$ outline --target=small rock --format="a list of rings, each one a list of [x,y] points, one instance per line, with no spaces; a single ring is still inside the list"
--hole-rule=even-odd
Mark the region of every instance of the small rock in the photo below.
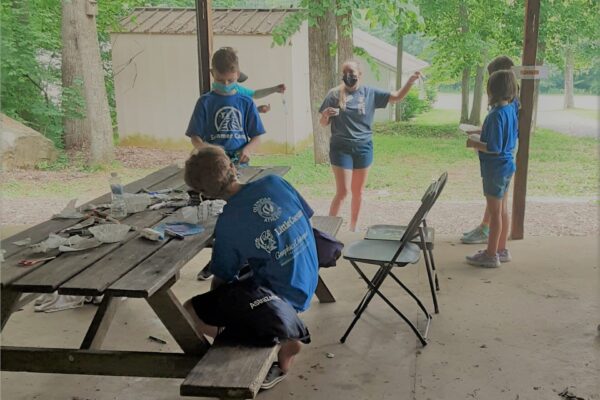
[[[479,347],[481,348],[487,348],[487,345],[484,344]]]
[[[330,358],[334,358],[335,356],[335,354],[331,353],[326,353],[326,357],[332,359]]]

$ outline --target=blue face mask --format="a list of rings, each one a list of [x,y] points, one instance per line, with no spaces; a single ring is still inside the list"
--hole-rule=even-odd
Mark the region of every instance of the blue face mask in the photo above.
[[[236,90],[237,90],[237,82],[227,85],[224,84],[219,82],[213,82],[212,85],[212,89],[220,92],[229,94],[230,93]]]

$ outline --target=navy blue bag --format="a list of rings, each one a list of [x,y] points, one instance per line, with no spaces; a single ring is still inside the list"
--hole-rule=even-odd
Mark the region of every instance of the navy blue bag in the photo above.
[[[326,268],[336,266],[336,262],[341,255],[344,244],[339,241],[335,238],[327,233],[319,230],[313,227],[313,231],[317,250],[319,268]]]

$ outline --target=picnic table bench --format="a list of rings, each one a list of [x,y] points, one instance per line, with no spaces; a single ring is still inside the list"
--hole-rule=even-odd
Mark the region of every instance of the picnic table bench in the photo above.
[[[83,252],[55,254],[58,258],[28,267],[19,266],[18,261],[29,256],[28,250],[13,243],[31,237],[31,243],[36,243],[55,233],[78,223],[78,219],[52,219],[25,230],[1,242],[5,260],[1,265],[0,285],[1,307],[0,313],[2,330],[23,294],[30,293],[53,293],[88,296],[104,296],[78,349],[4,346],[0,348],[1,370],[7,371],[176,378],[185,378],[211,347],[204,336],[196,330],[189,316],[170,288],[178,279],[181,268],[212,241],[216,217],[204,224],[205,229],[202,233],[179,240],[168,237],[164,241],[154,242],[141,239],[137,231],[130,231],[123,242],[103,245]],[[120,302],[115,297],[144,298],[151,307],[184,353],[176,353],[101,350],[102,344]],[[170,188],[185,188],[182,169],[176,166],[169,166],[125,186],[125,192],[136,193],[143,189],[154,191]],[[124,217],[123,223],[140,228],[155,226],[167,217],[159,210],[149,210]],[[270,174],[284,175],[290,167],[248,167],[240,170],[240,181],[249,182]],[[324,302],[335,300],[321,279],[317,296]],[[109,193],[87,203],[98,204],[111,202]],[[152,365],[160,365],[160,368],[147,368]]]

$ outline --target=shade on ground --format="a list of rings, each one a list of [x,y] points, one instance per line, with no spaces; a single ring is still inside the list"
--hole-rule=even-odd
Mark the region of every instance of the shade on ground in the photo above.
[[[269,391],[259,395],[259,399],[410,399],[425,400],[486,399],[560,399],[558,393],[569,387],[570,392],[586,399],[600,399],[599,375],[600,338],[596,329],[600,319],[599,300],[598,237],[535,237],[509,243],[515,260],[495,270],[478,269],[463,263],[464,255],[480,247],[457,244],[455,238],[439,238],[435,253],[440,273],[440,314],[434,316],[430,331],[430,344],[423,349],[404,323],[379,299],[375,299],[344,345],[338,341],[351,319],[353,310],[366,287],[345,261],[321,274],[339,301],[333,304],[314,304],[303,316],[312,333],[313,343],[305,347],[288,379]],[[14,400],[115,399],[177,399],[181,380],[12,373],[2,373],[2,398]],[[29,306],[9,319],[2,340],[4,345],[59,346],[78,347],[95,309],[91,306],[52,314],[35,314]],[[128,300],[123,302],[106,339],[105,349],[177,351],[177,346],[143,300]],[[185,267],[174,292],[182,299],[208,289],[208,283],[195,281],[196,272],[207,262],[209,253],[207,249]],[[431,303],[422,262],[399,273],[417,290],[430,308]],[[390,281],[383,289],[413,320],[418,317],[416,308]],[[346,242],[358,239],[361,234],[341,232],[339,237]],[[169,344],[162,345],[146,340],[149,335],[165,338]]]

